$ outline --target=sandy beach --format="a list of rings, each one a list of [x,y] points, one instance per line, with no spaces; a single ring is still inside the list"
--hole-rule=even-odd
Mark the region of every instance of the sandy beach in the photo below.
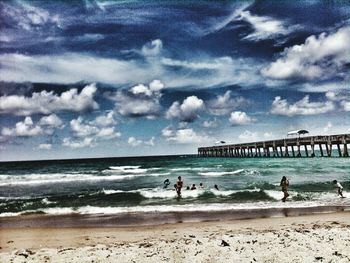
[[[207,222],[180,223],[151,226],[106,228],[0,228],[0,262],[350,262],[350,212],[331,213],[308,215],[302,216]]]

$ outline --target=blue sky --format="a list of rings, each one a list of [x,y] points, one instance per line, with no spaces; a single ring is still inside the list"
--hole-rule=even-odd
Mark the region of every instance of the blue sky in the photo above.
[[[102,1],[0,1],[0,160],[48,159],[197,153],[197,146],[212,145],[219,139],[231,143],[281,138],[290,130],[307,129],[312,134],[350,133],[350,92],[349,88],[350,42],[350,3],[345,1]]]

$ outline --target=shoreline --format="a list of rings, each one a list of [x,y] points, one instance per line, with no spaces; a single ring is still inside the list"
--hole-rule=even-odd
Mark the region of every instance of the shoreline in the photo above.
[[[44,227],[49,228],[92,227],[120,227],[143,226],[151,226],[169,224],[184,223],[207,222],[214,221],[237,220],[268,218],[279,218],[321,214],[343,212],[350,212],[350,206],[342,205],[337,206],[291,207],[244,209],[244,208],[232,210],[206,211],[155,212],[133,212],[114,214],[64,214],[60,215],[40,214],[27,214],[16,216],[0,217],[0,229],[13,228],[39,228]]]
[[[0,262],[7,262],[13,261],[18,262],[28,261],[33,262],[130,262],[254,262],[285,262],[287,257],[289,262],[348,262],[350,258],[350,212],[338,212],[334,213],[286,217],[260,218],[241,220],[228,220],[209,222],[195,222],[131,227],[99,227],[95,228],[83,227],[62,228],[58,227],[30,228],[0,228]]]

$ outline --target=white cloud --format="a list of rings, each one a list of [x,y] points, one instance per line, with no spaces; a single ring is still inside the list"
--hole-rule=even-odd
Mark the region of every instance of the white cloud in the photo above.
[[[62,145],[66,147],[72,148],[74,149],[79,148],[90,147],[94,147],[93,140],[93,138],[92,138],[87,137],[82,140],[74,141],[73,141],[69,138],[64,138],[63,141]]]
[[[328,100],[335,102],[338,102],[344,111],[350,111],[350,96],[349,92],[345,91],[341,92],[342,91],[337,92],[331,91],[329,91],[325,94]]]
[[[186,86],[199,87],[209,87],[221,85],[228,85],[239,84],[243,86],[259,83],[261,79],[259,71],[261,67],[255,60],[229,57],[193,57],[188,60],[183,61],[170,58],[150,58],[146,60],[125,60],[114,58],[106,58],[83,54],[73,53],[66,53],[58,55],[27,55],[15,53],[0,54],[1,68],[2,73],[0,76],[0,80],[10,82],[23,82],[27,81],[45,83],[56,83],[69,84],[82,81],[89,82],[97,82],[121,85],[130,85],[130,83],[146,83],[156,79],[161,79],[164,84],[165,82],[167,87],[182,87]]]
[[[174,131],[172,127],[168,126],[166,127],[162,130],[162,136],[168,138],[174,136]]]
[[[204,102],[196,96],[193,95],[186,98],[181,105],[178,101],[174,102],[168,110],[166,114],[167,119],[175,118],[179,118],[181,121],[186,122],[192,122],[198,118],[198,114],[200,111],[204,109]]]
[[[0,113],[9,113],[17,115],[29,115],[37,113],[45,114],[49,114],[60,111],[72,111],[77,112],[96,109],[100,106],[94,101],[94,95],[97,89],[95,84],[90,84],[83,88],[79,94],[77,89],[71,89],[62,93],[61,95],[54,94],[53,91],[48,92],[44,90],[39,93],[34,92],[31,97],[27,97],[20,95],[0,96]]]
[[[234,62],[232,58],[230,57],[222,57],[211,60],[193,61],[186,61],[176,60],[169,58],[162,58],[162,64],[167,66],[180,67],[181,67],[194,70],[210,70],[220,69],[224,67],[225,65],[229,65],[233,63]]]
[[[142,144],[143,143],[142,140],[139,140],[134,137],[129,137],[128,140],[128,144],[132,146],[132,147],[136,147]]]
[[[220,18],[218,19],[216,18],[213,20],[214,22],[209,29],[205,31],[206,34],[216,32],[223,29],[239,16],[242,11],[248,7],[254,2],[252,1],[242,1],[244,2],[236,1],[231,1],[232,9],[233,11],[227,16],[223,18],[225,19]]]
[[[263,135],[264,138],[268,139],[273,137],[273,134],[270,132],[265,132]]]
[[[264,76],[275,79],[288,79],[303,78],[312,80],[313,79],[325,79],[339,75],[344,77],[344,71],[347,71],[346,66],[350,61],[350,27],[348,26],[339,29],[337,32],[328,35],[323,33],[318,36],[311,36],[307,38],[304,44],[298,45],[285,49],[280,58],[261,71]]]
[[[332,91],[327,91],[329,92],[326,92],[325,96],[330,100],[335,101],[333,100],[337,100],[337,93],[336,93]]]
[[[103,127],[105,128],[101,128],[96,135],[98,137],[105,139],[109,139],[116,138],[121,136],[121,134],[120,132],[116,132],[114,127]]]
[[[287,99],[283,99],[279,96],[275,97],[275,98],[272,104],[271,111],[269,111],[273,114],[289,116],[302,115],[312,115],[326,113],[334,110],[335,106],[332,101],[318,102],[311,102],[308,95],[302,99],[298,101],[293,104],[288,103]]]
[[[55,114],[50,114],[52,115],[42,117],[36,124],[34,124],[32,118],[27,116],[23,122],[17,122],[14,128],[8,128],[6,127],[2,129],[1,134],[7,137],[27,137],[43,135],[52,135],[57,127],[61,129],[64,127],[62,120]]]
[[[325,133],[329,133],[333,126],[331,122],[327,122],[326,126],[324,127],[324,131]]]
[[[121,136],[120,132],[115,131],[115,127],[106,127],[107,123],[111,124],[111,123],[103,121],[99,123],[100,126],[94,125],[97,124],[96,120],[91,122],[85,121],[81,116],[76,119],[71,120],[70,124],[73,134],[76,138],[75,139],[64,137],[62,145],[68,147],[72,148],[76,148],[93,147],[97,145],[98,141],[116,138]]]
[[[259,16],[251,14],[250,11],[242,11],[238,18],[243,20],[247,22],[253,26],[254,32],[243,38],[245,39],[255,41],[261,40],[268,39],[281,35],[286,35],[290,33],[298,28],[298,26],[287,26],[285,22],[276,19],[271,17],[265,16]]]
[[[128,140],[128,144],[132,146],[132,147],[136,147],[142,145],[150,146],[154,146],[155,144],[155,137],[153,137],[149,140],[148,141],[144,141],[140,139],[138,139],[134,137],[129,137]]]
[[[96,126],[88,125],[90,124],[83,123],[83,118],[81,117],[76,118],[78,119],[74,119],[70,121],[70,126],[75,136],[80,137],[84,137],[94,135],[98,133],[99,131],[99,130]]]
[[[156,56],[160,54],[162,50],[163,46],[163,44],[161,40],[159,39],[155,39],[150,42],[146,43],[142,48],[142,54],[145,56]]]
[[[153,146],[155,145],[155,137],[153,136],[152,135],[151,139],[147,140],[149,141],[144,141],[145,146],[146,145]]]
[[[153,78],[160,73],[152,64],[144,65],[140,65],[139,62],[131,60],[127,61],[109,58],[105,58],[88,55],[83,55],[76,53],[66,53],[62,55],[26,55],[13,53],[11,54],[4,54],[0,55],[0,59],[2,68],[2,73],[0,76],[0,80],[11,82],[12,81],[21,82],[28,81],[32,82],[59,83],[67,84],[74,83],[81,81],[92,82],[98,82],[116,84],[127,85],[136,81],[146,81]]]
[[[253,123],[255,120],[249,116],[244,112],[240,111],[235,111],[230,114],[229,122],[233,125],[245,125]]]
[[[200,134],[196,133],[193,129],[189,128],[174,130],[173,129],[170,133],[170,128],[168,127],[164,129],[163,129],[162,133],[164,137],[165,137],[167,141],[173,142],[177,144],[191,144],[206,143],[212,141],[208,136],[204,134]]]
[[[258,137],[258,132],[252,132],[248,130],[245,130],[243,133],[238,136],[238,137],[241,142],[253,142],[258,140],[259,136]]]
[[[344,92],[338,91],[340,92],[327,91],[326,94],[327,99],[328,99],[334,102],[339,102],[340,105],[344,111],[350,111],[350,93],[347,91],[342,91]]]
[[[2,3],[2,16],[6,17],[11,20],[12,23],[17,27],[26,31],[31,31],[43,26],[51,25],[56,27],[60,27],[60,19],[58,15],[50,14],[47,10],[37,7],[21,2],[17,2],[13,5],[11,4]]]
[[[264,140],[271,139],[274,137],[273,133],[269,132],[260,132],[254,131],[254,132],[247,130],[246,130],[238,136],[239,141],[242,142],[251,142],[260,141]]]
[[[177,60],[170,58],[163,58],[161,61],[161,65],[166,68],[175,68],[176,70],[172,70],[161,79],[166,83],[168,87],[182,87],[186,86],[199,87],[205,87],[222,86],[238,84],[244,86],[259,83],[261,79],[259,71],[261,67],[259,63],[255,60],[238,58],[238,60],[228,56],[222,57],[206,57],[201,56],[200,58],[194,58],[187,60]]]
[[[143,84],[139,84],[133,87],[128,90],[119,90],[108,98],[116,102],[116,106],[117,110],[120,114],[124,116],[135,117],[141,117],[154,118],[158,116],[161,109],[160,103],[159,101],[162,95],[160,91],[164,88],[164,84],[158,80],[154,80],[147,86]]]
[[[346,78],[345,76],[345,79],[341,81],[333,81],[322,83],[314,84],[316,83],[309,83],[309,82],[302,85],[301,86],[300,90],[304,92],[336,92],[336,93],[343,90],[348,90],[350,87],[350,78]]]
[[[208,102],[208,110],[210,114],[218,116],[223,115],[229,114],[230,112],[238,107],[248,103],[248,101],[242,97],[232,98],[231,97],[231,91],[226,91],[224,95],[218,95],[217,98]]]
[[[56,128],[62,127],[63,121],[55,114],[50,114],[52,115],[42,117],[39,122],[38,124],[41,126],[47,126],[51,127]]]
[[[92,123],[94,123],[99,126],[104,126],[113,125],[117,123],[117,122],[114,118],[114,112],[112,111],[107,111],[107,114],[96,117],[95,121]]]
[[[39,126],[38,125],[34,125],[32,120],[31,117],[26,117],[23,122],[20,122],[16,123],[15,128],[8,128],[6,127],[2,129],[1,133],[3,136],[12,137],[29,137],[36,136],[44,134],[44,133],[43,129]]]
[[[202,123],[202,126],[205,128],[214,128],[218,127],[219,124],[217,120],[215,119],[213,120],[207,120]]]
[[[80,116],[76,119],[74,119],[70,121],[70,126],[74,136],[77,137],[84,137],[88,136],[95,139],[99,138],[104,139],[109,139],[119,137],[121,136],[120,132],[116,132],[114,127],[106,127],[105,122],[102,122],[102,125],[100,126],[95,125],[97,121],[90,122],[84,121],[84,119]]]
[[[350,101],[341,101],[340,103],[343,108],[344,111],[350,111]]]
[[[38,149],[45,150],[51,150],[52,148],[52,144],[40,144],[38,147]]]
[[[161,81],[156,79],[157,80],[153,80],[149,85],[150,92],[151,90],[153,93],[158,92],[164,88],[165,86]]]
[[[135,95],[142,94],[146,96],[151,96],[152,94],[151,90],[149,88],[142,84],[138,84],[140,85],[135,86],[130,89],[131,93],[133,93]]]

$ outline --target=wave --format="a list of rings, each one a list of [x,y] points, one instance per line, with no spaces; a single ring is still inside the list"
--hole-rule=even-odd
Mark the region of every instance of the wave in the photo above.
[[[16,212],[11,212],[1,213],[0,217],[12,217],[27,214],[32,214],[63,215],[71,214],[92,215],[100,214],[107,215],[130,213],[155,213],[178,212],[212,212],[227,211],[238,212],[244,210],[272,209],[289,208],[306,208],[319,207],[333,205],[343,205],[350,206],[340,202],[331,204],[312,201],[308,202],[288,202],[284,203],[280,202],[273,203],[269,202],[259,202],[239,204],[216,203],[206,204],[196,204],[174,205],[157,205],[139,206],[127,207],[121,206],[117,207],[109,206],[106,207],[94,206],[89,205],[75,208],[69,207],[64,207],[46,208]]]
[[[220,197],[233,197],[236,195],[242,196],[243,194],[247,197],[242,199],[255,199],[254,193],[263,192],[262,190],[258,189],[233,190],[198,189],[195,190],[183,190],[181,193],[181,197],[186,199],[187,198],[196,198],[210,195]],[[144,188],[146,189],[141,189],[128,191],[116,190],[106,190],[104,189],[97,193],[102,193],[107,195],[125,193],[139,193],[143,197],[149,199],[157,198],[162,199],[172,199],[178,196],[174,190],[170,189],[166,189],[156,188],[150,189]],[[235,198],[239,200],[239,197]]]
[[[111,166],[110,165],[109,170],[104,170],[106,171],[113,170],[111,171],[116,171],[121,173],[134,174],[138,174],[145,173],[149,170],[145,168],[140,168],[140,166]]]
[[[181,167],[177,168],[171,168],[170,171],[176,171],[174,172],[179,171],[203,171],[210,170],[213,168],[205,167]]]
[[[48,198],[44,198],[40,201],[45,205],[55,204],[57,202],[49,201]]]
[[[240,170],[231,171],[215,172],[201,172],[198,174],[205,176],[211,176],[215,177],[217,176],[232,175],[239,174],[245,171],[244,169],[238,169]]]
[[[142,166],[110,166],[109,169],[118,170],[133,169],[137,169],[141,167]]]
[[[97,193],[102,193],[106,195],[116,194],[117,193],[122,193],[126,191],[118,190],[106,190],[104,189],[100,191]]]
[[[121,207],[133,211],[134,207],[160,206],[164,205],[171,208],[176,202],[186,207],[190,205],[210,207],[215,203],[219,203],[227,207],[243,207],[247,208],[251,206],[255,207],[264,204],[269,207],[286,205],[292,207],[305,205],[309,203],[316,203],[319,205],[341,205],[350,206],[350,193],[343,193],[347,198],[344,199],[337,197],[336,193],[330,192],[325,193],[321,192],[317,193],[313,192],[302,192],[304,193],[290,191],[290,196],[285,204],[281,202],[283,195],[281,191],[255,189],[239,190],[223,190],[219,191],[211,189],[209,190],[183,190],[181,200],[177,200],[177,196],[176,191],[160,189],[148,189],[146,188],[128,191],[105,189],[91,193],[80,193],[60,196],[36,197],[29,199],[17,200],[19,199],[6,200],[0,207],[0,216],[5,216],[9,213],[46,213],[53,214],[54,209],[65,208],[65,210],[58,210],[66,213],[68,211],[74,212],[81,207],[93,206],[102,207]],[[137,208],[141,211],[143,209]]]
[[[34,174],[23,176],[11,176],[5,177],[8,179],[0,179],[0,186],[24,185],[47,184],[59,183],[78,182],[83,182],[106,181],[120,181],[124,180],[133,179],[137,177],[148,176],[159,176],[168,175],[171,173],[150,173],[146,174],[134,173],[135,174],[113,175],[100,175],[78,174]]]

